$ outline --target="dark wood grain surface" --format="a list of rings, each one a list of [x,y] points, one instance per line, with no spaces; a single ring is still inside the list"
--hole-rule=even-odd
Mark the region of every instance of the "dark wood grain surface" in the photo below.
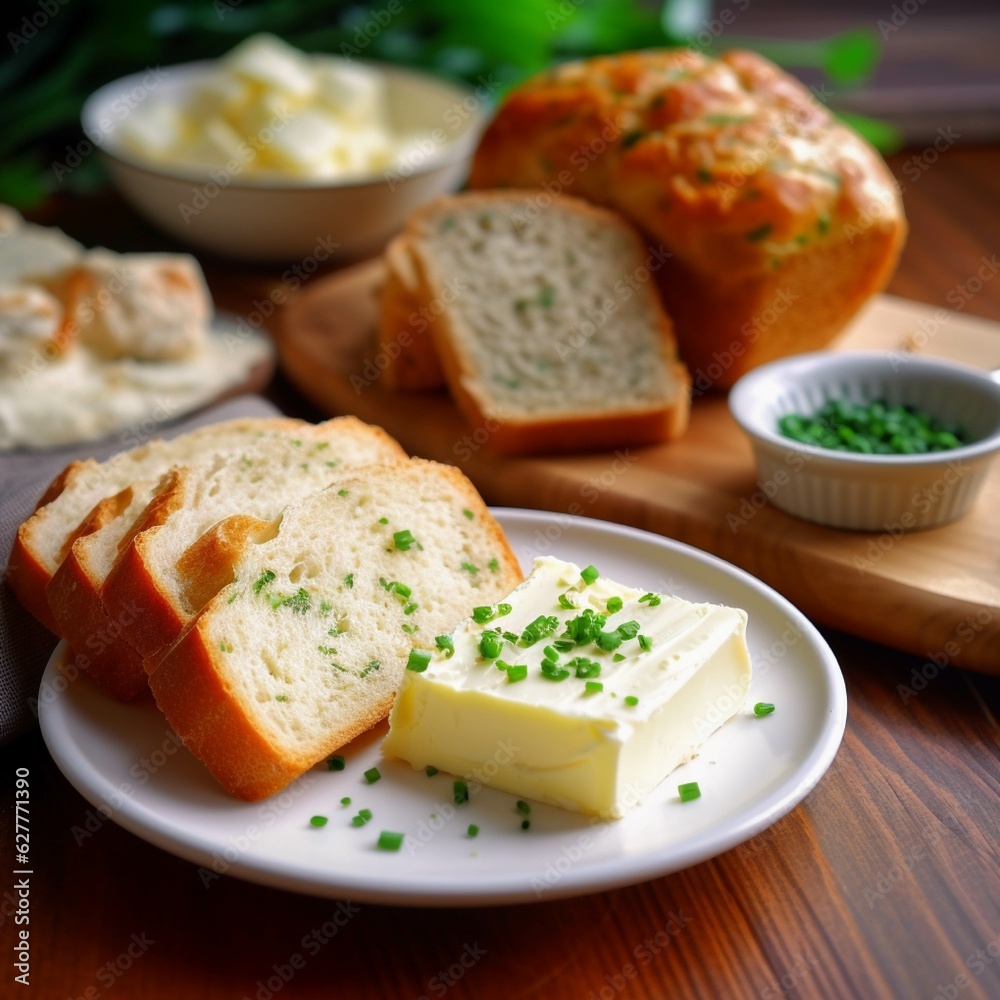
[[[415,910],[369,905],[353,907],[222,878],[205,888],[194,866],[145,843],[108,821],[87,823],[92,807],[62,778],[36,732],[3,749],[2,866],[0,995],[48,998],[217,998],[323,997],[762,998],[951,1000],[1000,997],[1000,680],[947,668],[836,633],[826,633],[846,677],[850,709],[845,741],[828,773],[798,808],[761,835],[712,861],[636,887],[563,901],[483,909]],[[993,281],[1000,242],[1000,150],[964,148],[959,143],[928,165],[918,149],[892,158],[903,188],[912,234],[890,292],[1000,321],[1000,279]],[[14,984],[12,948],[17,897],[12,865],[14,768],[31,770],[31,986]],[[40,218],[62,224],[79,238],[127,250],[164,244],[113,198],[87,203],[53,203]],[[223,305],[245,315],[275,273],[206,260],[212,288]],[[290,413],[315,415],[279,374],[267,392]],[[328,933],[339,911],[344,926]]]

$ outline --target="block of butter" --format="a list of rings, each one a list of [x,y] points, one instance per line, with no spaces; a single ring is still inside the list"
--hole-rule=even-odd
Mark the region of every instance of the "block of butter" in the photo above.
[[[448,637],[438,638],[436,650],[413,650],[390,716],[390,730],[381,748],[386,756],[401,758],[420,770],[430,765],[460,776],[473,774],[484,783],[516,795],[607,818],[618,818],[698,750],[708,737],[743,706],[751,679],[751,660],[745,638],[747,615],[742,610],[646,592],[605,580],[593,566],[585,568],[551,557],[536,558],[531,575],[500,604],[478,608]]]

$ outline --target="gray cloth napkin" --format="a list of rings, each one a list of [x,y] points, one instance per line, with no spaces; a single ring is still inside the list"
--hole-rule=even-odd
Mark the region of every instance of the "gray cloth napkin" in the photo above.
[[[52,452],[0,454],[0,555],[3,559],[4,572],[0,584],[0,746],[31,728],[38,721],[29,701],[37,695],[43,670],[58,639],[23,609],[7,583],[6,567],[18,526],[31,514],[45,488],[70,461],[91,457],[101,461],[124,448],[120,441]],[[240,417],[273,416],[279,411],[270,403],[258,396],[241,396],[203,410],[185,420],[157,429],[156,437],[171,438],[201,426]]]

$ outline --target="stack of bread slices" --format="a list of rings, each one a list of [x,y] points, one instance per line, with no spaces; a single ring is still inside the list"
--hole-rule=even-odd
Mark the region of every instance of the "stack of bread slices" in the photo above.
[[[55,480],[19,531],[10,562],[10,583],[26,608],[66,640],[94,681],[118,699],[134,699],[149,689],[181,739],[232,794],[251,801],[268,796],[387,715],[411,649],[434,647],[435,637],[448,632],[477,605],[496,601],[521,580],[520,568],[500,529],[472,485],[456,468],[408,457],[385,432],[346,416],[315,425],[292,419],[242,419],[200,429],[169,441],[155,440],[105,461],[74,462]]]

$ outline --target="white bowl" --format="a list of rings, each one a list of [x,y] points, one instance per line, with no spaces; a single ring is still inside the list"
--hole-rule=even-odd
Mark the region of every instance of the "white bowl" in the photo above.
[[[735,419],[752,440],[761,485],[773,505],[803,519],[839,528],[896,533],[948,523],[969,512],[986,478],[991,459],[1000,448],[1000,384],[986,372],[944,360],[902,353],[821,351],[786,358],[761,366],[741,378],[730,391],[729,406]],[[779,433],[778,420],[789,413],[812,414],[833,397],[864,403],[884,398],[890,405],[908,404],[966,430],[972,443],[947,451],[913,455],[874,455],[838,451],[802,444]]]
[[[145,98],[178,98],[219,66],[206,60],[134,74],[104,85],[86,100],[81,115],[84,132],[102,154],[117,187],[142,215],[181,241],[226,257],[264,261],[351,259],[377,252],[400,228],[411,210],[440,194],[455,190],[464,182],[473,151],[490,112],[487,96],[430,75],[383,64],[372,64],[385,74],[390,121],[401,134],[428,137],[414,157],[396,170],[343,182],[211,173],[207,168],[160,165],[127,150],[116,137],[116,128]]]

